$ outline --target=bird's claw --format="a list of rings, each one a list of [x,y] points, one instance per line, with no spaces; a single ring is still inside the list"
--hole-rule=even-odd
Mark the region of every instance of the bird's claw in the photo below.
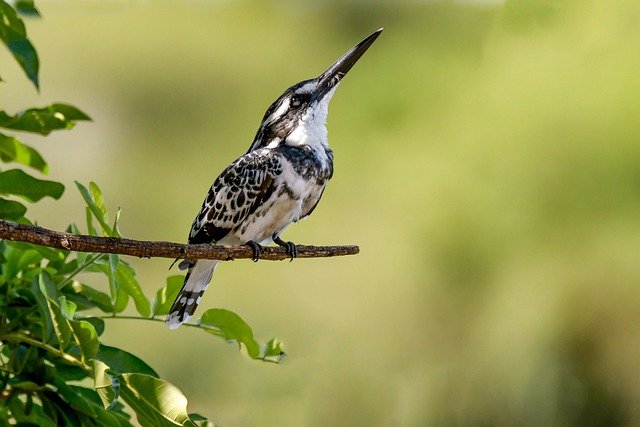
[[[259,260],[260,256],[264,251],[264,247],[258,243],[252,240],[245,244],[251,248],[253,252],[252,259],[255,263]]]
[[[287,252],[290,257],[290,263],[295,258],[298,256],[298,249],[297,245],[290,241],[288,242],[287,243]]]
[[[286,242],[281,239],[278,237],[273,239],[274,243],[278,244],[278,245],[286,248],[287,254],[290,258],[290,262],[291,261],[298,256],[298,249],[296,244],[290,241]]]

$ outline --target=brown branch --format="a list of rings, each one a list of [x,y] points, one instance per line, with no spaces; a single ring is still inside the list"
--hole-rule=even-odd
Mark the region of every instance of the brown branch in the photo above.
[[[30,243],[48,247],[80,252],[109,253],[149,258],[154,257],[189,259],[206,259],[229,260],[245,258],[252,258],[252,250],[248,246],[212,245],[207,244],[189,245],[159,241],[141,241],[122,238],[79,235],[55,231],[36,226],[25,225],[7,221],[0,220],[0,239]],[[359,250],[358,246],[353,245],[345,246],[316,246],[298,245],[298,258],[327,257],[358,254]],[[267,247],[260,257],[261,260],[283,260],[289,258],[284,247]]]

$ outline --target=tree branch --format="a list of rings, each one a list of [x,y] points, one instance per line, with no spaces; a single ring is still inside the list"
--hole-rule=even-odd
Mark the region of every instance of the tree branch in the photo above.
[[[55,231],[36,226],[25,225],[7,221],[0,220],[0,239],[30,243],[48,247],[80,252],[109,253],[149,258],[154,257],[189,259],[205,259],[228,260],[247,258],[252,258],[253,254],[252,249],[244,245],[212,245],[208,244],[188,245],[170,242],[158,241],[142,241],[122,238],[79,235]],[[316,246],[298,245],[298,258],[329,257],[347,255],[356,255],[359,251],[359,247],[354,245],[342,246]],[[260,256],[260,260],[282,260],[290,258],[284,247],[267,247]]]

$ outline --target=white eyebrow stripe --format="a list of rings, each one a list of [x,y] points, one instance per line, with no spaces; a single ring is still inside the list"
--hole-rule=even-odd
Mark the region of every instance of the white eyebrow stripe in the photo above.
[[[288,99],[284,99],[286,100],[283,100],[280,106],[270,115],[269,115],[265,121],[265,124],[269,124],[281,117],[287,111],[289,106],[289,102]]]

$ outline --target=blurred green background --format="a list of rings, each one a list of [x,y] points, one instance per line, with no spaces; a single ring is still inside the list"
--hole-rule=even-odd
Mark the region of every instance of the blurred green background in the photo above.
[[[212,179],[249,146],[265,109],[288,85],[316,75],[354,44],[381,25],[386,30],[339,87],[331,105],[328,125],[337,171],[313,217],[287,230],[284,238],[307,244],[360,244],[359,256],[286,263],[238,261],[220,266],[200,308],[224,307],[245,317],[261,342],[274,336],[284,341],[289,356],[281,367],[252,361],[228,345],[186,327],[172,332],[161,324],[116,320],[108,324],[106,341],[140,355],[186,394],[191,408],[226,426],[293,425],[440,425],[640,425],[640,4],[636,1],[388,1],[265,2],[251,1],[56,1],[38,2],[44,19],[28,19],[28,30],[41,56],[41,94],[36,94],[7,53],[2,51],[2,102],[11,111],[55,101],[71,102],[93,116],[94,122],[44,140],[30,139],[52,164],[51,177],[68,185],[62,202],[42,201],[30,214],[43,226],[62,229],[71,221],[83,224],[83,203],[74,190],[73,180],[99,182],[111,207],[123,206],[122,232],[129,238],[183,241]],[[149,297],[165,282],[169,260],[131,260]]]

